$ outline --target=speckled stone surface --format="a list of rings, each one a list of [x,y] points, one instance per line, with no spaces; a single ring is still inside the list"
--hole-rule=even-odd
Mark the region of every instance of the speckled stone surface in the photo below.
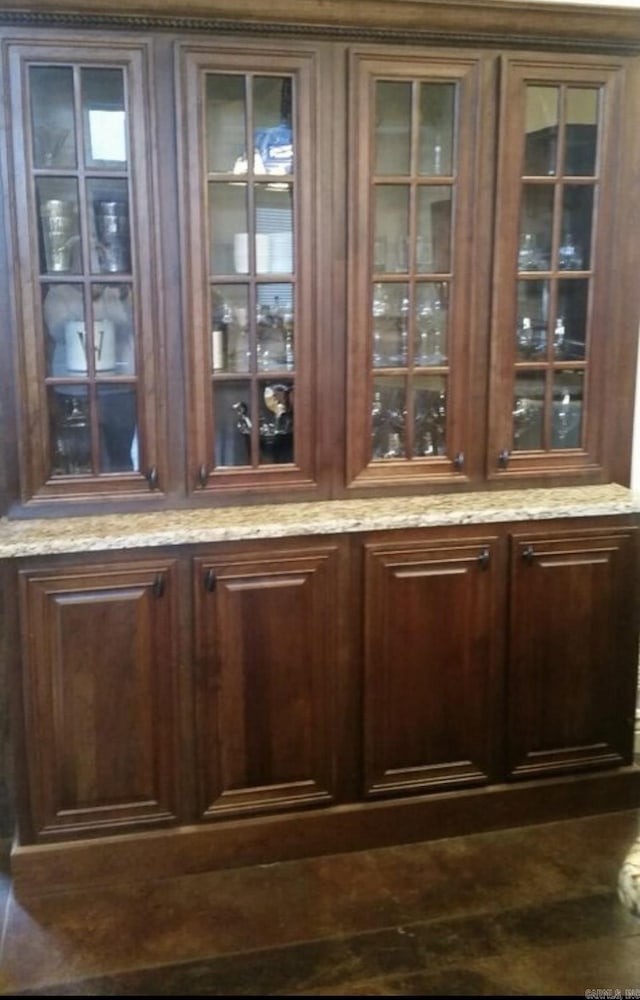
[[[565,518],[640,513],[640,494],[614,484],[598,486],[431,495],[427,496],[285,504],[245,507],[196,509],[13,521],[0,519],[0,558],[6,558],[140,548],[144,547],[348,533],[366,531]]]

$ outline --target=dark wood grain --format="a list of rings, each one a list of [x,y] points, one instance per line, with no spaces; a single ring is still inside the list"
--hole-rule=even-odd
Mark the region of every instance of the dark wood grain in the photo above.
[[[175,702],[177,693],[175,670],[174,573],[173,562],[142,560],[119,565],[24,571],[20,575],[25,720],[28,734],[28,776],[31,819],[35,837],[39,840],[88,832],[103,833],[176,821],[178,755]]]

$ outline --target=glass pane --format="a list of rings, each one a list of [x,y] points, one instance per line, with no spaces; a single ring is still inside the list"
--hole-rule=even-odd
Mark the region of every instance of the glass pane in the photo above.
[[[418,366],[438,366],[447,364],[448,314],[448,285],[444,283],[425,283],[416,284],[415,310],[416,314],[415,329],[414,364]]]
[[[59,274],[66,273],[78,274],[82,272],[82,252],[79,221],[77,180],[69,178],[38,177],[36,181],[36,193],[38,206],[41,271],[45,273]]]
[[[131,273],[130,231],[128,185],[126,180],[102,180],[92,179],[87,182],[87,198],[91,239],[91,273]]]
[[[213,392],[215,441],[214,446],[214,466],[242,466],[251,464],[251,430],[252,424],[250,383],[244,380],[236,382],[215,383]]]
[[[569,175],[591,176],[595,174],[596,164],[598,112],[598,90],[589,88],[568,88],[566,99],[566,144],[564,174]]]
[[[256,242],[256,273],[266,273],[291,274],[294,270],[294,257],[293,192],[290,184],[284,185],[284,190],[274,189],[273,185],[258,184],[255,188]]]
[[[67,358],[67,337],[72,335],[71,331],[78,325],[84,327],[85,316],[83,290],[82,285],[60,284],[42,286],[42,309],[45,339],[45,368],[47,376],[67,377],[77,373],[70,370]]]
[[[584,375],[583,371],[557,371],[554,378],[553,391],[553,409],[552,448],[556,449],[580,447],[583,401]]]
[[[559,91],[558,87],[540,86],[526,86],[526,129],[523,174],[528,175],[552,175],[556,173],[559,112]]]
[[[259,422],[260,464],[287,463],[293,462],[294,436],[294,397],[293,384],[288,381],[260,385],[259,396],[260,417]]]
[[[417,237],[414,261],[414,267],[416,271],[441,273],[450,271],[452,208],[452,193],[450,187],[421,186],[418,190],[416,229]]]
[[[558,285],[558,296],[557,315],[554,339],[554,350],[556,359],[585,360],[586,352],[586,338],[589,283],[587,279],[559,280]]]
[[[50,427],[50,439],[52,451],[52,475],[80,475],[92,473],[91,456],[91,435],[88,390],[87,386],[57,386],[48,388],[48,400]]]
[[[384,267],[376,267],[376,270],[391,272],[407,272],[409,267],[408,252],[409,210],[409,187],[404,185],[377,185],[375,191],[375,245],[385,244],[386,263]]]
[[[132,386],[124,385],[99,385],[97,390],[101,472],[108,473],[139,471],[139,456],[138,451],[136,389]]]
[[[120,375],[134,375],[136,371],[136,354],[133,293],[131,286],[123,283],[110,285],[96,284],[92,286],[93,335],[95,363],[96,375],[112,373]]]
[[[372,311],[372,367],[403,367],[407,365],[408,350],[409,288],[407,284],[376,283],[373,288]]]
[[[517,282],[518,292],[518,309],[516,335],[516,361],[524,361],[533,359],[540,360],[546,355],[547,345],[548,314],[549,300],[549,281],[523,280]]]
[[[292,77],[263,77],[254,78],[253,99],[254,131],[254,172],[275,175],[291,174],[294,163],[294,142],[292,128]]]
[[[211,367],[214,372],[248,372],[250,368],[249,311],[249,290],[247,285],[218,285],[211,288]]]
[[[205,99],[207,168],[209,172],[233,172],[237,174],[247,174],[245,88],[245,77],[240,75],[207,74]]]
[[[81,70],[81,83],[85,162],[88,167],[115,170],[125,170],[127,165],[127,134],[123,71],[119,69],[87,68]]]
[[[408,82],[396,82],[378,81],[376,85],[375,157],[375,173],[379,175],[407,175],[410,171],[411,145],[411,99],[412,85]]]
[[[455,84],[423,83],[420,88],[419,155],[419,173],[425,175],[451,175],[453,170],[455,109]]]
[[[543,423],[545,388],[545,373],[537,371],[519,372],[516,377],[513,411],[513,450],[540,450],[543,446]]]
[[[264,371],[278,369],[292,372],[295,363],[294,348],[294,292],[292,284],[257,285],[257,315],[256,332],[257,370]]]
[[[76,168],[75,119],[73,85],[73,70],[69,67],[45,66],[34,66],[29,68],[29,77],[31,89],[31,112],[33,139],[33,159],[35,168]]]
[[[593,210],[593,187],[589,185],[565,185],[563,193],[562,220],[562,238],[559,253],[558,267],[562,270],[581,270],[590,268],[591,237]]]
[[[211,272],[215,274],[248,273],[252,263],[249,251],[253,249],[249,244],[247,232],[247,208],[246,204],[247,186],[242,183],[218,183],[209,183],[209,213],[211,248]]]
[[[546,270],[550,267],[552,238],[553,204],[554,189],[552,185],[525,184],[523,187],[518,260],[518,271]]]
[[[404,379],[397,377],[393,378],[375,378],[373,385],[372,412],[372,459],[402,458],[405,454],[404,438],[406,407],[406,389]]]
[[[414,380],[414,438],[413,453],[415,457],[446,455],[447,378],[444,376],[420,376]]]

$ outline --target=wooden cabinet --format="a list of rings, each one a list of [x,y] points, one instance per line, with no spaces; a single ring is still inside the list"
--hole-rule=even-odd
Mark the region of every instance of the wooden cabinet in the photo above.
[[[225,556],[198,557],[194,563],[195,623],[197,671],[197,722],[200,787],[198,813],[208,818],[327,804],[332,802],[335,784],[336,716],[336,671],[339,663],[340,579],[339,548],[334,544],[308,544],[281,550],[275,544],[265,550],[243,551]]]
[[[493,714],[501,696],[500,581],[500,555],[497,538],[441,539],[436,534],[365,545],[365,787],[367,796],[436,790],[486,783],[495,778],[501,749],[499,720]]]
[[[501,480],[531,484],[628,481],[639,295],[632,244],[638,224],[634,187],[639,147],[629,128],[640,88],[638,58],[604,42],[553,52],[428,44],[384,44],[299,32],[295,38],[239,23],[237,32],[106,37],[59,28],[54,38],[2,29],[9,93],[7,188],[16,225],[8,233],[12,264],[6,292],[16,291],[13,324],[19,439],[6,504],[132,498],[158,505],[321,498],[478,487]]]
[[[359,126],[351,133],[350,212],[350,327],[347,444],[348,485],[375,487],[433,481],[455,484],[481,475],[482,443],[473,406],[474,388],[485,372],[480,318],[475,304],[484,287],[490,254],[488,201],[478,196],[488,178],[486,132],[492,128],[494,110],[490,91],[493,64],[477,55],[380,49],[356,50],[350,53],[351,117]]]
[[[620,352],[629,336],[627,324],[636,325],[636,304],[627,311],[612,280],[624,251],[625,173],[627,166],[619,153],[628,113],[623,92],[634,80],[637,68],[620,60],[585,57],[568,60],[564,57],[527,54],[503,58],[503,117],[498,179],[490,414],[489,475],[505,479],[527,475],[603,475],[614,480],[626,477],[630,444],[626,423],[612,397],[622,391],[627,378]]]
[[[70,864],[84,878],[98,860],[105,835],[115,844],[119,870],[125,874],[148,842],[150,863],[174,872],[349,849],[547,819],[564,814],[568,796],[576,813],[633,807],[640,783],[632,758],[638,626],[637,603],[638,533],[634,519],[613,517],[565,522],[475,525],[181,546],[173,555],[109,557],[93,565],[86,558],[28,561],[18,569],[21,615],[21,663],[16,665],[16,753],[20,786],[18,870]],[[154,832],[149,841],[130,836],[138,831]]]
[[[593,529],[584,531],[514,533],[512,537],[509,636],[510,661],[508,683],[509,771],[514,778],[533,777],[597,767],[627,764],[632,762],[637,649],[636,626],[638,615],[636,590],[637,566],[635,532]]]
[[[419,521],[442,527],[392,532],[340,501],[396,498],[395,525],[405,497],[509,487],[628,483],[640,290],[637,108],[640,92],[640,29],[631,15],[541,10],[507,0],[412,0],[311,3],[214,0],[186,13],[187,0],[168,0],[160,13],[141,0],[135,16],[90,0],[86,13],[66,12],[64,0],[41,0],[42,9],[0,11],[3,81],[1,180],[6,203],[0,241],[0,392],[5,447],[0,455],[0,512],[25,519],[155,511],[188,523],[198,508],[337,500],[327,536],[292,538],[272,510],[257,534],[205,535],[174,542],[164,523],[141,554],[30,559],[20,564],[21,664],[15,672],[25,798],[19,808],[21,845],[77,840],[145,829],[181,866],[185,837],[203,865],[378,844],[413,838],[557,815],[569,780],[581,809],[595,788],[602,808],[638,801],[631,754],[637,631],[635,518],[553,520],[544,530],[499,516]]]
[[[16,370],[19,374],[18,420],[22,500],[136,496],[159,488],[167,471],[160,411],[162,391],[157,299],[153,260],[155,208],[152,197],[151,124],[148,113],[148,42],[87,38],[80,42],[68,34],[56,43],[41,38],[13,42],[4,47],[10,83],[12,196],[15,213],[13,275],[16,300]]]
[[[188,424],[189,488],[212,492],[233,489],[296,489],[317,485],[318,369],[323,365],[323,338],[318,335],[315,305],[318,283],[317,239],[320,172],[317,168],[325,140],[318,125],[318,49],[305,45],[284,46],[262,42],[247,44],[216,43],[181,46],[184,127],[181,148],[189,255],[201,265],[186,272],[191,400]]]
[[[46,566],[21,571],[19,578],[22,614],[23,688],[26,734],[29,813],[23,837],[39,841],[69,836],[107,834],[176,822],[178,793],[177,674],[174,560],[135,560],[109,565]]]

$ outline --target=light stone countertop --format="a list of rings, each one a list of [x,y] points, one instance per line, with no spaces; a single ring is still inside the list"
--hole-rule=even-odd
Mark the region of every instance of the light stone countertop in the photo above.
[[[0,519],[0,558],[9,558],[164,546],[300,536],[317,536],[350,532],[565,518],[640,513],[640,494],[614,484],[598,486],[482,492],[374,499],[347,500],[240,507],[195,509],[43,519],[17,520]]]

